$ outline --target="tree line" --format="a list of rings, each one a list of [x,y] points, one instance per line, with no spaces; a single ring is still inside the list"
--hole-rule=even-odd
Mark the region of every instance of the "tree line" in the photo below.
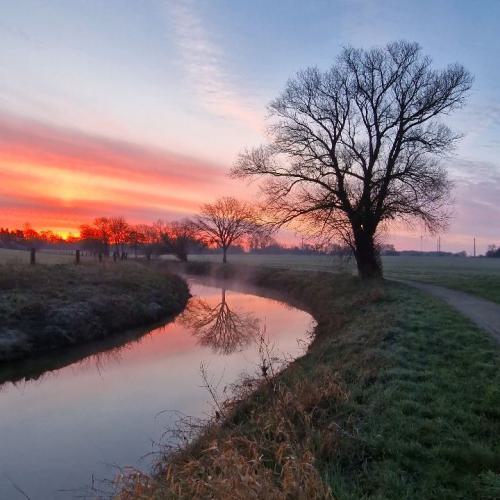
[[[220,249],[223,262],[227,262],[227,254],[230,249],[245,247],[249,249],[258,250],[270,245],[279,246],[272,236],[272,231],[261,219],[260,213],[249,204],[232,197],[224,197],[214,202],[202,205],[199,214],[194,217],[173,221],[158,220],[151,224],[131,224],[123,216],[111,217],[97,217],[90,223],[80,225],[80,236],[70,236],[65,239],[51,231],[36,232],[28,223],[22,230],[0,229],[0,246],[8,248],[27,248],[31,249],[54,248],[81,249],[101,257],[127,258],[131,252],[136,257],[143,254],[149,261],[153,255],[164,253],[175,255],[180,261],[187,261],[189,254],[204,249]]]

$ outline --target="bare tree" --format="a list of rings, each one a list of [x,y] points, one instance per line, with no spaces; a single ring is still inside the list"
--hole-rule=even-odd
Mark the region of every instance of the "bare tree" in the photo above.
[[[422,55],[419,44],[402,41],[369,50],[345,48],[332,68],[325,72],[312,68],[302,71],[289,81],[282,95],[270,104],[269,144],[241,154],[233,170],[235,177],[265,176],[266,209],[277,225],[293,222],[314,237],[343,239],[353,250],[361,278],[380,277],[382,272],[376,241],[377,232],[384,223],[397,219],[411,223],[419,219],[432,233],[446,227],[450,184],[438,159],[452,148],[458,137],[439,121],[440,117],[462,106],[472,83],[472,77],[462,66],[455,64],[441,70],[432,70],[430,58]]]
[[[83,244],[84,248],[97,252],[102,252],[104,255],[109,256],[109,251],[111,239],[110,219],[106,217],[99,217],[94,220],[92,224],[84,224],[80,226],[80,238]]]
[[[109,226],[110,242],[115,245],[116,251],[119,255],[123,255],[125,251],[125,247],[129,240],[129,236],[130,226],[123,217],[114,217],[109,219]]]
[[[210,245],[215,245],[223,250],[223,263],[227,263],[227,250],[231,245],[241,243],[252,234],[259,230],[256,214],[253,208],[246,203],[240,201],[233,197],[224,197],[211,204],[206,204],[202,206],[200,215],[196,217],[193,223],[201,240]]]
[[[185,262],[188,260],[189,251],[194,247],[199,246],[197,235],[197,229],[193,222],[187,219],[179,221],[174,221],[170,223],[167,230],[162,233],[162,240],[168,252],[176,256],[180,261]]]
[[[155,251],[159,246],[160,238],[157,229],[154,225],[140,224],[136,226],[137,230],[141,235],[141,244],[144,250],[147,261],[150,261],[152,256]]]
[[[138,257],[138,250],[145,242],[145,236],[141,230],[141,225],[129,226],[128,237],[128,243],[134,251],[134,256],[136,260]]]

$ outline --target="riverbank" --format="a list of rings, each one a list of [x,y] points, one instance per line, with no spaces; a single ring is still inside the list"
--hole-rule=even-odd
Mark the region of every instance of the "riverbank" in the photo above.
[[[23,264],[0,265],[0,361],[20,360],[65,347],[105,338],[125,330],[158,322],[182,311],[189,297],[189,293],[186,283],[179,276],[160,274],[146,266],[130,262],[117,263],[73,265],[41,265],[31,266]]]
[[[492,339],[440,301],[396,283],[365,286],[352,276],[247,268],[245,279],[252,284],[280,291],[314,315],[318,323],[312,343],[306,355],[294,362],[282,373],[274,377],[268,373],[261,379],[241,386],[235,397],[223,406],[224,418],[212,421],[191,445],[159,461],[153,476],[127,476],[121,498],[254,498],[338,498],[342,499],[461,498],[498,498],[500,491],[500,376],[498,372],[499,349]],[[190,263],[183,271],[231,279],[239,274],[239,269]]]

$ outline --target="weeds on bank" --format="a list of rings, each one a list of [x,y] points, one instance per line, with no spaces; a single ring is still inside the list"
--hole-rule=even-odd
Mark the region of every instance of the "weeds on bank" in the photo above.
[[[124,487],[118,497],[123,500],[133,498],[202,498],[235,499],[259,498],[274,499],[299,498],[332,498],[329,487],[324,483],[315,465],[315,449],[320,441],[322,446],[334,446],[340,429],[336,426],[325,427],[323,419],[323,401],[343,401],[347,395],[330,371],[324,369],[314,381],[299,376],[292,387],[283,382],[279,375],[279,363],[268,343],[260,339],[260,377],[246,377],[231,389],[232,397],[222,401],[217,398],[217,388],[213,386],[206,371],[202,369],[204,384],[213,399],[215,412],[200,438],[175,452],[158,465],[158,469],[152,477],[138,472],[123,477]],[[195,433],[200,429],[196,423]]]

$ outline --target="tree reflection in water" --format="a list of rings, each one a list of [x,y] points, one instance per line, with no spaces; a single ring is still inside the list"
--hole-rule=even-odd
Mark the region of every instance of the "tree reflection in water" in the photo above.
[[[226,289],[221,289],[221,301],[215,306],[210,305],[207,301],[200,299],[192,299],[182,314],[180,320],[183,324],[191,329],[201,345],[211,347],[213,351],[227,355],[244,348],[257,337],[259,330],[259,319],[249,313],[235,311],[230,308],[226,300]]]

